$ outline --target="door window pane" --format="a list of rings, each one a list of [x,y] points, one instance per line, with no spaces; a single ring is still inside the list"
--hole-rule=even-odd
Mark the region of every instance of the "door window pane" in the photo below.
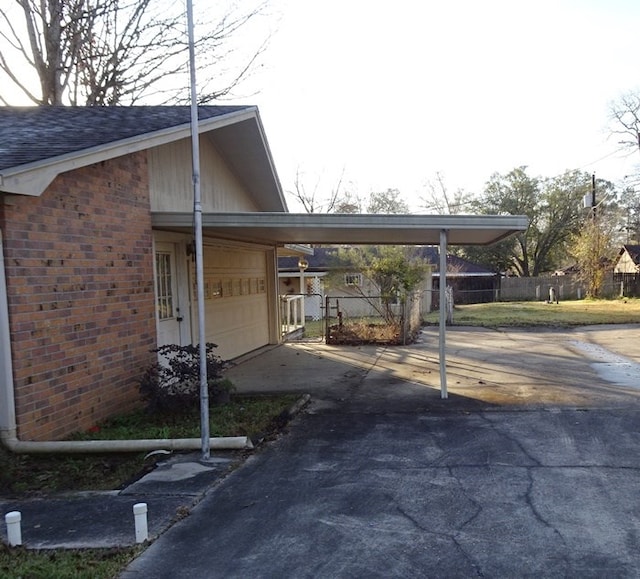
[[[174,313],[173,292],[172,287],[173,285],[171,261],[171,254],[167,252],[156,252],[156,270],[157,304],[158,316],[160,320],[168,319],[174,317]]]

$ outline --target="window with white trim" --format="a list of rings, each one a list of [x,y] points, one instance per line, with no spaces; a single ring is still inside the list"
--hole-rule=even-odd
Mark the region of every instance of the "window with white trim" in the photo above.
[[[345,285],[350,286],[362,286],[362,274],[358,273],[346,273],[344,280]]]

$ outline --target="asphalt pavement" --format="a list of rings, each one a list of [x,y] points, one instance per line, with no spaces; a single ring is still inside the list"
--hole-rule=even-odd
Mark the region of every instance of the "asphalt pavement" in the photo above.
[[[178,455],[162,468],[174,474],[165,481],[144,479],[135,487],[105,498],[108,506],[148,499],[152,544],[127,568],[122,577],[265,578],[310,577],[640,577],[640,510],[636,505],[640,487],[640,425],[638,407],[640,392],[640,327],[630,325],[542,331],[452,328],[447,335],[447,377],[449,398],[440,397],[436,328],[426,328],[417,344],[407,347],[335,347],[314,343],[288,344],[242,361],[228,373],[241,392],[289,391],[311,394],[311,401],[279,438],[241,462],[223,454],[215,465],[200,464],[194,455]],[[102,546],[117,535],[105,528]],[[27,527],[23,532],[28,543],[36,529]]]

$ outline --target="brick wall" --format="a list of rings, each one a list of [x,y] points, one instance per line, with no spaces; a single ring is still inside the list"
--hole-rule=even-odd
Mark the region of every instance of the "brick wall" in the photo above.
[[[154,309],[152,237],[150,217],[146,153],[138,153],[76,170],[59,176],[40,197],[5,196],[0,218],[4,237],[6,270],[18,429],[18,436],[24,440],[60,439],[72,432],[86,429],[105,418],[133,407],[138,401],[137,378],[154,357],[148,350],[156,345]]]

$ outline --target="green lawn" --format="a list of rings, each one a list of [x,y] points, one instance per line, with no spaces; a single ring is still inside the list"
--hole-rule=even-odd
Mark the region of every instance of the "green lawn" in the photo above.
[[[144,458],[146,453],[134,453],[86,455],[19,455],[10,453],[0,445],[0,494],[5,496],[40,495],[62,491],[115,489],[154,465]],[[0,542],[0,578],[20,577],[33,579],[72,578],[87,578],[95,579],[116,577],[131,559],[144,548],[140,546],[118,549],[54,550],[35,551],[24,548],[10,548]],[[296,394],[258,397],[233,396],[230,404],[210,408],[210,431],[212,436],[273,435],[282,427],[280,415],[298,399]],[[181,437],[200,437],[200,417],[198,411],[174,416],[150,415],[141,410],[105,422],[86,433],[77,433],[75,439],[123,439]]]
[[[459,305],[454,308],[453,321],[454,325],[466,325],[491,327],[504,326],[569,326],[601,324],[640,323],[640,299],[633,298],[610,300],[586,300],[562,301],[558,304],[542,302],[502,302],[479,304]],[[429,313],[426,319],[427,323],[438,323],[439,311]]]

